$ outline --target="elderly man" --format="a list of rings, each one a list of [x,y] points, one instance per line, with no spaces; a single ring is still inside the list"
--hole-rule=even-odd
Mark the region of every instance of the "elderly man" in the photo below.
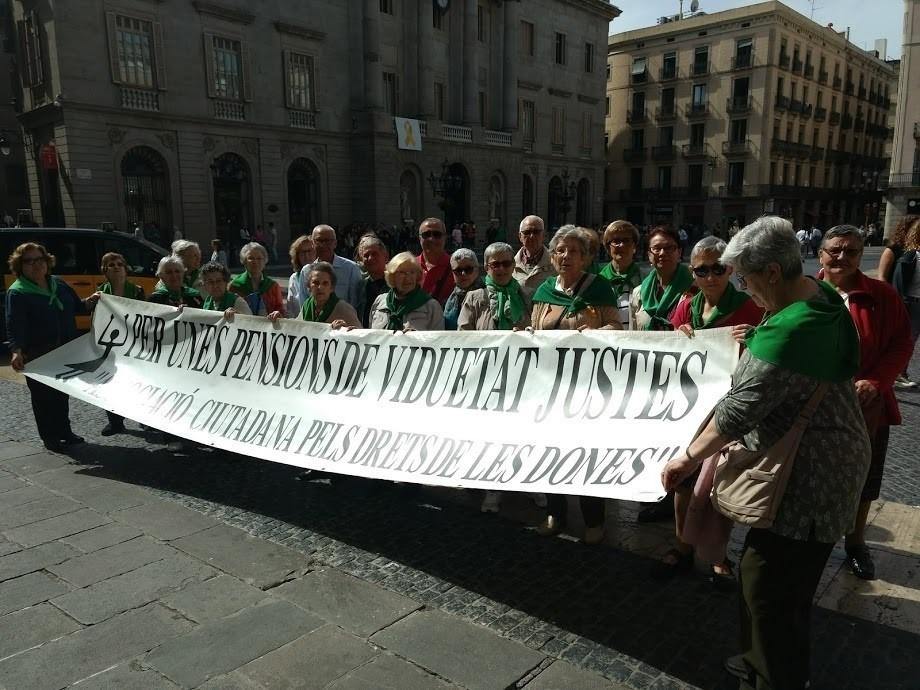
[[[363,313],[365,304],[364,299],[364,284],[361,272],[356,263],[335,253],[337,242],[335,230],[331,226],[321,223],[314,228],[311,235],[316,253],[316,261],[325,261],[332,265],[336,275],[335,294],[341,299],[353,306],[358,314]],[[309,276],[311,263],[303,267],[300,274],[303,295],[309,295]]]
[[[364,327],[369,327],[370,308],[377,296],[387,291],[389,287],[385,280],[385,273],[386,265],[389,260],[389,252],[386,246],[377,236],[368,234],[362,237],[358,244],[357,251],[364,273],[365,308],[361,316]]]
[[[521,221],[519,229],[519,238],[522,246],[515,256],[514,278],[520,285],[524,294],[530,299],[541,283],[556,273],[550,260],[549,253],[544,246],[545,234],[543,219],[535,215],[529,215]]]
[[[421,248],[421,253],[416,259],[422,271],[420,287],[432,297],[443,307],[447,299],[453,291],[455,284],[450,263],[450,255],[445,251],[446,239],[446,229],[444,224],[439,218],[427,218],[419,224],[419,236]]]

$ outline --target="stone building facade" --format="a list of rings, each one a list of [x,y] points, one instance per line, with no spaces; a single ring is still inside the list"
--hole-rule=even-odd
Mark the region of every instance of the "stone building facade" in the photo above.
[[[606,189],[606,216],[631,218],[635,222],[707,225],[743,224],[767,212],[789,217],[797,227],[814,224],[824,228],[843,221],[860,223],[877,219],[880,208],[879,179],[889,167],[885,154],[889,115],[898,90],[894,67],[856,46],[831,27],[821,26],[780,3],[771,1],[711,14],[688,17],[609,37],[607,121],[609,172]]]
[[[65,3],[12,0],[14,20],[21,33],[22,126],[27,144],[30,185],[37,219],[45,225],[134,227],[135,222],[168,230],[176,225],[190,238],[237,237],[239,226],[276,224],[282,242],[318,223],[382,222],[395,225],[433,215],[476,222],[481,234],[490,220],[511,227],[528,211],[562,218],[567,205],[586,223],[602,222],[604,58],[609,22],[620,12],[604,0],[69,0]],[[422,151],[399,149],[393,118],[417,119]],[[435,196],[429,178],[449,183]]]

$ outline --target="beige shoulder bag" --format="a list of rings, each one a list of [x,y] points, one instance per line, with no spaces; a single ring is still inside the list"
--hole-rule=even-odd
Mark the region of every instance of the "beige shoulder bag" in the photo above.
[[[768,528],[772,526],[778,512],[788,482],[803,433],[826,392],[828,384],[822,381],[796,419],[792,427],[775,444],[761,451],[748,450],[739,440],[723,448],[716,468],[711,497],[715,509],[736,522],[758,528]]]

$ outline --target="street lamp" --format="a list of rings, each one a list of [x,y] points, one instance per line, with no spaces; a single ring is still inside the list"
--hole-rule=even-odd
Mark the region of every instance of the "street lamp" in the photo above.
[[[441,175],[435,176],[433,172],[429,174],[428,180],[432,190],[433,196],[438,197],[444,200],[456,193],[462,184],[462,178],[450,172],[450,164],[446,158],[441,165]]]
[[[571,208],[571,203],[576,195],[576,184],[574,180],[570,180],[570,176],[568,168],[564,168],[561,176],[562,186],[562,191],[557,194],[559,209],[562,219],[562,224],[565,224],[567,215]]]

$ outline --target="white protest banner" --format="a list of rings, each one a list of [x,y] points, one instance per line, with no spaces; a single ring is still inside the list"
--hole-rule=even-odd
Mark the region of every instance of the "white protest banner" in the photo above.
[[[659,475],[663,464],[680,453],[718,399],[728,390],[738,350],[727,328],[698,332],[692,340],[681,333],[642,333],[615,331],[485,332],[443,332],[333,331],[326,325],[284,319],[275,325],[263,318],[238,316],[229,324],[220,312],[176,309],[103,295],[96,309],[91,332],[28,364],[25,374],[80,399],[168,433],[238,453],[297,466],[373,478],[458,487],[557,493],[647,501],[663,496]]]

